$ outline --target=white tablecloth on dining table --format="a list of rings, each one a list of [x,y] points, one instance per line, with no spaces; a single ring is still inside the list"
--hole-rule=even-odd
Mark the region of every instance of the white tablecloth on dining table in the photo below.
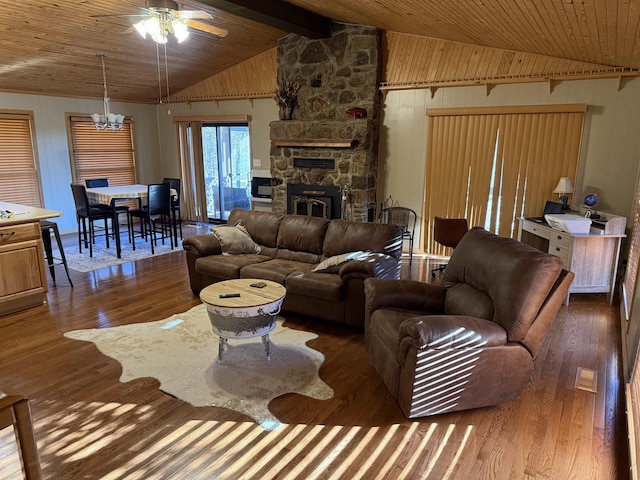
[[[133,184],[135,185],[117,186],[86,188],[87,196],[90,202],[109,205],[113,199],[129,199],[146,198],[148,193],[148,185],[140,184]],[[170,192],[172,196],[177,195],[177,191],[172,188]]]

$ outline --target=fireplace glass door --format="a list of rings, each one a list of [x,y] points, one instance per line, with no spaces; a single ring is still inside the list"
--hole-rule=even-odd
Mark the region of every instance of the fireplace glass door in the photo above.
[[[207,202],[207,211],[210,222],[217,223],[226,221],[230,212],[233,208],[251,209],[250,197],[251,182],[250,165],[250,141],[248,125],[244,124],[233,125],[223,124],[203,123],[202,128],[204,179]]]

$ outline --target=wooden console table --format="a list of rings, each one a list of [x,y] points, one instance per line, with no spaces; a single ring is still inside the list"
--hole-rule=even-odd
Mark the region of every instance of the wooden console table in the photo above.
[[[621,241],[625,236],[626,218],[607,214],[601,214],[601,221],[595,220],[593,225],[597,225],[603,233],[577,234],[571,234],[552,228],[546,223],[540,223],[532,219],[520,218],[518,237],[520,241],[561,258],[565,269],[574,272],[575,277],[567,295],[565,303],[569,304],[570,293],[606,293],[608,302],[612,303],[614,294]]]

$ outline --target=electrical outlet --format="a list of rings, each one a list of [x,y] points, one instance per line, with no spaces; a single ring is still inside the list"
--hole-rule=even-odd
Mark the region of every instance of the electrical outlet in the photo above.
[[[253,166],[256,167],[260,167],[261,165],[261,159],[253,159]]]

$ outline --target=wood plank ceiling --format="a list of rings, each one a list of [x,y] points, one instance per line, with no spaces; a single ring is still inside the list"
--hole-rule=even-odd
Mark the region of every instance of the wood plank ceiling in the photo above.
[[[156,43],[148,38],[144,39],[135,31],[124,33],[133,23],[128,17],[92,17],[96,15],[140,14],[145,0],[58,0],[51,1],[0,2],[0,91],[79,97],[101,98],[103,93],[101,65],[96,53],[105,51],[108,55],[106,62],[108,93],[112,100],[140,102],[155,102],[158,97],[160,84],[166,97],[166,81],[163,45],[156,51]],[[214,16],[214,20],[204,21],[229,30],[228,36],[222,38],[192,30],[188,39],[180,45],[171,35],[166,50],[168,62],[169,92],[175,92],[276,46],[278,39],[287,33],[280,30],[193,2],[181,2],[181,10],[205,10]],[[158,79],[158,52],[160,59],[160,83]]]
[[[417,52],[393,59],[397,64],[417,58],[436,58],[426,50],[436,49],[440,57],[459,64],[487,60],[487,67],[493,66],[493,75],[518,74],[538,74],[549,66],[563,71],[619,68],[640,69],[640,3],[636,0],[346,0],[288,0],[284,3],[273,0],[263,0],[276,15],[286,13],[288,5],[294,5],[337,21],[375,26],[389,32],[390,45],[402,52],[403,34],[421,36],[410,44]],[[103,51],[109,55],[106,61],[109,93],[112,99],[137,102],[155,102],[159,95],[159,83],[166,94],[164,47],[156,51],[155,41],[142,39],[136,32],[123,33],[132,23],[128,17],[92,17],[98,15],[139,14],[145,0],[72,0],[32,1],[4,2],[0,5],[0,91],[97,98],[102,96],[101,66],[95,54]],[[194,31],[182,45],[170,38],[167,48],[170,93],[176,93],[255,57],[269,58],[279,39],[288,33],[286,21],[269,26],[256,20],[260,15],[241,17],[244,7],[228,12],[228,4],[256,5],[248,0],[203,0],[199,3],[189,0],[180,3],[181,9],[203,9],[215,16],[209,23],[229,30],[228,37],[220,38]],[[414,68],[417,75],[428,76],[436,65]],[[397,75],[391,81],[416,81]],[[455,68],[446,67],[450,75],[460,75]],[[161,59],[160,83],[158,72],[157,52]]]

